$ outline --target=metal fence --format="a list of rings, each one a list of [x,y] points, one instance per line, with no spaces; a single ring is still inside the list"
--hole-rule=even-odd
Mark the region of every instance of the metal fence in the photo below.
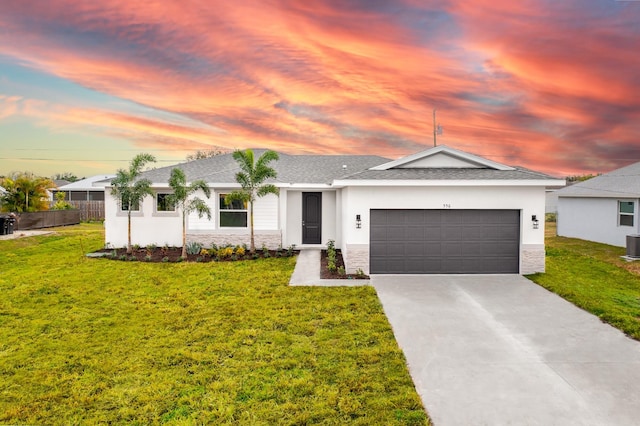
[[[25,230],[68,225],[79,224],[80,222],[80,210],[53,210],[18,214],[18,219],[16,223],[15,230]]]

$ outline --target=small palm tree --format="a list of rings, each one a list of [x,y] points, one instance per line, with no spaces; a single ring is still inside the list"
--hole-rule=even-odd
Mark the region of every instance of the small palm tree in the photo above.
[[[188,185],[183,170],[176,168],[172,168],[168,185],[173,189],[173,193],[169,198],[172,203],[181,211],[182,221],[182,253],[181,255],[184,259],[187,255],[186,248],[186,216],[190,213],[196,211],[200,217],[206,214],[209,220],[211,217],[211,212],[209,206],[201,199],[197,197],[191,197],[197,190],[202,190],[208,199],[210,196],[210,190],[206,183],[202,180],[197,180]]]
[[[265,151],[254,163],[254,154],[252,150],[248,149],[244,151],[237,150],[233,153],[233,157],[240,167],[241,171],[236,174],[236,181],[241,185],[241,189],[228,194],[225,198],[225,203],[229,204],[235,201],[241,201],[249,204],[250,212],[250,252],[255,254],[254,227],[254,213],[253,206],[256,199],[271,193],[276,195],[280,194],[278,190],[273,184],[264,184],[264,181],[277,176],[276,170],[269,166],[269,162],[276,161],[280,158],[277,153],[271,150]]]
[[[128,170],[118,169],[116,176],[111,182],[112,187],[111,194],[119,199],[120,204],[123,209],[126,206],[128,220],[128,237],[127,254],[131,254],[132,250],[131,237],[131,213],[132,209],[136,209],[144,198],[149,195],[153,195],[151,188],[151,181],[147,179],[139,179],[142,170],[147,163],[156,161],[155,157],[151,154],[143,153],[135,156],[132,160]]]

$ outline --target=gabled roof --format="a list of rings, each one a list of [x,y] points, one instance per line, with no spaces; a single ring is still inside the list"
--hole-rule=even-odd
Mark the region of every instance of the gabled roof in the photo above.
[[[98,175],[87,178],[58,187],[58,191],[80,191],[97,190],[104,189],[104,187],[110,185],[111,180],[116,177],[114,174],[110,174],[106,175]]]
[[[563,185],[563,181],[545,174],[520,167],[514,167],[495,162],[479,156],[442,145],[430,149],[353,174],[344,178],[339,184],[347,185],[354,181],[478,181],[527,181],[531,184],[536,184],[540,181],[548,181],[548,184]]]
[[[559,197],[587,197],[592,198],[596,197],[603,198],[640,198],[640,162],[630,165],[567,187],[557,192]]]
[[[513,167],[498,163],[476,155],[451,148],[445,145],[442,145],[411,155],[371,168],[371,170],[385,170],[411,168],[425,169],[440,168],[445,169],[459,168],[464,169],[475,168],[479,168],[499,170],[515,170]]]

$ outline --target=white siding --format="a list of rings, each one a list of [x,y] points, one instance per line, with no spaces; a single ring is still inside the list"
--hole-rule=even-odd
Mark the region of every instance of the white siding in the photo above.
[[[257,199],[254,208],[254,230],[278,230],[278,196],[273,194],[269,194]]]
[[[210,209],[211,219],[208,218],[206,214],[201,217],[199,217],[197,212],[190,213],[187,218],[187,229],[190,231],[195,231],[212,230],[216,229],[216,222],[217,200],[216,194],[212,193],[208,199],[205,194],[199,191],[194,195],[203,200]]]
[[[559,197],[558,204],[557,234],[561,236],[576,238],[618,246],[626,247],[626,235],[638,234],[638,199],[587,198]],[[618,201],[635,201],[634,226],[619,226],[618,221]]]

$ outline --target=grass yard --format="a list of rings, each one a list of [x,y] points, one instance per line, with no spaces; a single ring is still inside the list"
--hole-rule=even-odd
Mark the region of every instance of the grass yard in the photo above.
[[[293,288],[286,286],[296,259],[284,258],[228,263],[156,264],[89,259],[83,254],[103,247],[103,226],[87,224],[57,229],[57,234],[0,242],[0,424],[172,423],[177,424],[360,424],[401,425],[429,423],[373,287],[331,288]]]
[[[596,315],[602,320],[621,330],[634,339],[640,340],[640,262],[628,262],[620,258],[626,252],[625,248],[618,247],[571,238],[557,237],[555,224],[547,223],[546,244],[546,273],[527,276],[531,280],[556,293],[580,307]]]

